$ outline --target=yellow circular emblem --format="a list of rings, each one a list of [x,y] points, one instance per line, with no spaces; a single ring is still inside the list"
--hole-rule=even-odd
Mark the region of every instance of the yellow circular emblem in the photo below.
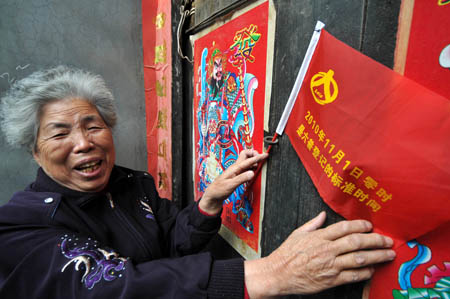
[[[332,102],[337,99],[338,93],[338,87],[336,82],[333,77],[334,71],[330,69],[328,72],[319,72],[311,78],[310,86],[312,94],[315,100],[318,104],[323,105],[328,104]]]

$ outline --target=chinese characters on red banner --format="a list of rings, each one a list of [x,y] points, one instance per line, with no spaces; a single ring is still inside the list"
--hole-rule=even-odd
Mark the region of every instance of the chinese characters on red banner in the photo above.
[[[147,148],[148,170],[155,179],[160,197],[172,199],[172,147],[171,132],[172,128],[171,105],[171,79],[172,75],[171,64],[171,8],[170,1],[142,1],[143,55],[144,53],[144,79],[146,95]]]
[[[392,199],[392,194],[387,192],[383,187],[379,185],[378,181],[368,174],[365,174],[363,170],[357,166],[353,166],[348,154],[331,140],[316,121],[310,111],[306,112],[305,119],[296,130],[297,136],[304,144],[307,149],[323,170],[331,185],[341,191],[343,196],[347,195],[363,204],[374,212],[379,211],[384,203]],[[344,181],[344,171],[348,169],[348,179]]]

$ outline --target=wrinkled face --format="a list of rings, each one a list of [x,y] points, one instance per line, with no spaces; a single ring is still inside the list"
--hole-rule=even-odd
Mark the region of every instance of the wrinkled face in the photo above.
[[[220,81],[222,78],[222,71],[223,73],[222,66],[222,61],[220,57],[214,59],[213,72],[213,77],[216,81]]]
[[[51,178],[60,184],[71,189],[84,192],[97,192],[103,190],[107,185],[115,160],[115,150],[111,130],[105,123],[95,107],[87,101],[80,99],[60,100],[48,103],[42,109],[40,124],[35,150],[33,154],[36,161]]]

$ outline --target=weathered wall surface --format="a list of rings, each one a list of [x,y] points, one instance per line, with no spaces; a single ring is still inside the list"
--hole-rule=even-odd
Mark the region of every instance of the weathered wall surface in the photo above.
[[[12,79],[19,79],[39,69],[64,64],[89,70],[103,76],[115,96],[119,117],[119,121],[115,133],[115,140],[118,164],[133,168],[146,170],[145,108],[142,63],[141,28],[141,1],[102,0],[98,1],[42,0],[25,1],[19,0],[1,0],[0,8],[0,92],[7,90]],[[26,152],[10,148],[1,136],[0,141],[0,203],[5,203],[15,191],[21,190],[34,179],[37,166]]]

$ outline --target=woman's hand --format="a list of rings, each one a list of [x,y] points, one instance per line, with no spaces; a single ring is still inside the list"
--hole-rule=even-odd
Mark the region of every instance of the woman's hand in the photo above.
[[[370,278],[374,271],[372,264],[394,260],[395,252],[389,249],[393,244],[392,239],[375,233],[370,233],[372,226],[370,222],[364,220],[344,221],[332,225],[323,229],[319,229],[325,221],[326,215],[324,211],[316,217],[293,232],[280,247],[267,257],[250,261],[245,261],[245,282],[250,298],[268,298],[272,296],[291,294],[310,294],[343,284],[365,280]]]
[[[252,169],[257,168],[257,164],[268,157],[267,153],[260,154],[255,150],[243,150],[240,154],[236,162],[228,168],[209,185],[205,191],[199,203],[200,209],[209,214],[214,215],[220,212],[222,208],[223,201],[231,195],[238,186],[251,180],[256,175]]]

